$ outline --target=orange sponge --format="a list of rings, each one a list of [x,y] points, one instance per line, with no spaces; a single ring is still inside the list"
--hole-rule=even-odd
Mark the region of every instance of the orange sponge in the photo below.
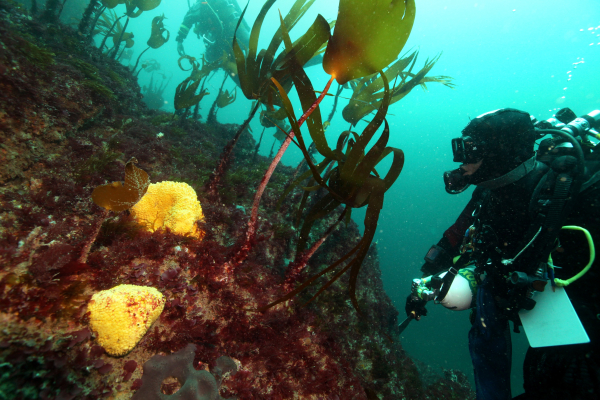
[[[186,183],[166,181],[161,183],[150,184],[146,193],[138,203],[131,208],[132,215],[148,230],[152,232],[161,228],[168,228],[175,233],[202,238],[203,232],[198,229],[195,222],[204,219],[203,212],[194,189]]]
[[[94,294],[87,307],[90,314],[90,326],[95,333],[99,343],[110,356],[121,356],[126,354],[134,348],[163,310],[165,302],[164,296],[156,288],[132,285],[120,285],[108,290],[104,290]]]

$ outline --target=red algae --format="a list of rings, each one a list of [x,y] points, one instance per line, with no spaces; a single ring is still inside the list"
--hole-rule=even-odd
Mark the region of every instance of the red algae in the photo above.
[[[299,305],[308,298],[294,299],[261,313],[255,310],[279,297],[289,289],[348,251],[361,238],[353,222],[335,229],[302,270],[296,271],[286,284],[285,277],[297,238],[292,228],[296,208],[289,204],[284,211],[275,210],[276,200],[295,170],[281,165],[274,173],[258,212],[257,231],[238,266],[227,263],[242,250],[254,192],[270,160],[254,154],[255,143],[249,134],[240,136],[224,187],[230,189],[211,204],[202,188],[226,143],[232,138],[238,126],[200,123],[194,120],[173,120],[171,115],[145,109],[139,97],[139,89],[130,72],[113,60],[108,60],[96,49],[69,38],[74,32],[59,25],[49,28],[9,6],[11,21],[0,15],[0,31],[7,55],[18,68],[0,75],[0,97],[0,109],[10,110],[9,116],[0,113],[1,138],[8,152],[22,153],[22,162],[0,170],[0,346],[0,363],[11,363],[11,371],[1,369],[13,383],[17,397],[29,389],[37,398],[128,399],[143,387],[144,365],[155,355],[168,356],[194,344],[193,369],[213,371],[222,355],[236,364],[237,374],[224,372],[217,377],[220,397],[244,399],[297,399],[438,398],[473,397],[461,376],[455,373],[439,379],[435,386],[422,382],[417,368],[398,343],[390,342],[399,315],[383,291],[375,245],[362,267],[357,294],[370,314],[362,320],[346,301],[347,278],[335,283],[307,308]],[[125,210],[108,216],[90,198],[94,187],[122,179],[126,162],[133,156],[154,183],[165,179],[189,183],[198,193],[206,218],[201,227],[206,234],[201,242],[163,229],[152,233],[141,230]],[[165,310],[130,354],[120,358],[108,356],[88,327],[87,303],[94,293],[121,284],[156,287],[166,298]],[[100,97],[78,83],[84,77],[73,58],[97,67],[102,82],[114,93],[115,100]],[[34,65],[17,47],[35,35],[37,47],[52,50],[54,63],[42,69]],[[12,139],[24,132],[40,150],[37,155]],[[335,220],[330,218],[314,228],[321,235]],[[118,74],[124,85],[118,89],[108,73]],[[300,194],[294,191],[289,198],[299,200]]]

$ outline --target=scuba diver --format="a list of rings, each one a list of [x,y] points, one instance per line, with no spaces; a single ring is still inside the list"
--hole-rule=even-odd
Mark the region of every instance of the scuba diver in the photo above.
[[[399,327],[402,331],[411,320],[418,320],[427,314],[425,306],[429,299],[455,310],[472,309],[469,348],[474,368],[477,399],[510,399],[511,346],[509,321],[513,321],[515,333],[522,325],[530,342],[524,365],[524,393],[518,399],[599,399],[600,393],[600,266],[595,262],[592,237],[600,238],[600,147],[587,136],[600,140],[600,110],[578,118],[570,109],[563,109],[547,121],[538,121],[525,112],[506,107],[478,116],[465,127],[460,138],[452,139],[453,161],[461,163],[459,168],[444,173],[445,190],[451,194],[461,193],[471,184],[476,185],[471,199],[454,224],[445,231],[441,240],[428,251],[422,268],[423,278],[413,280],[413,289],[406,302],[407,320]],[[559,313],[546,311],[546,302],[560,298],[573,303]],[[563,324],[568,334],[539,322],[543,318],[558,326]],[[548,134],[553,136],[541,142],[536,153],[534,143]],[[588,241],[581,234],[577,227],[585,228]]]
[[[208,62],[213,62],[222,57],[224,52],[232,59],[232,41],[235,30],[242,12],[236,0],[199,0],[192,6],[186,14],[180,27],[176,38],[177,44],[177,50],[180,56],[185,56],[185,51],[182,43],[188,35],[189,31],[193,28],[198,37],[203,39],[206,49],[205,57]],[[236,36],[241,46],[246,48],[249,42],[250,30],[248,25],[245,21],[241,21]]]

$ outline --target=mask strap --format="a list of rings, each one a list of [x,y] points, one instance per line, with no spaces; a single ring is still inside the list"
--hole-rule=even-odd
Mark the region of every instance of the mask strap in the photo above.
[[[534,169],[536,161],[536,157],[534,156],[528,160],[518,166],[514,169],[504,175],[497,178],[482,182],[478,183],[477,186],[485,188],[492,190],[505,186],[509,184],[517,181],[525,176]]]

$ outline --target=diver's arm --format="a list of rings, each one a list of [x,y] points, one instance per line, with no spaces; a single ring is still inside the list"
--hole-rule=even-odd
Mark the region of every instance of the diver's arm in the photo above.
[[[472,215],[478,201],[481,192],[476,189],[471,199],[459,216],[454,224],[445,231],[442,237],[437,244],[431,247],[425,257],[426,263],[420,268],[423,273],[423,277],[430,276],[448,269],[453,265],[453,258],[459,254],[460,248],[464,234],[473,221]],[[406,298],[405,311],[408,317],[418,320],[423,316],[427,315],[426,305],[427,301],[422,299],[412,293]]]
[[[192,6],[186,14],[179,29],[176,39],[177,43],[182,43],[187,36],[190,30],[194,24],[199,22],[201,18],[201,9],[202,3],[198,2],[193,6]]]
[[[455,223],[446,230],[436,246],[432,247],[425,258],[427,262],[420,268],[425,276],[429,276],[447,269],[451,267],[453,258],[459,255],[462,242],[466,231],[472,224],[474,219],[472,215],[475,208],[484,189],[477,188],[473,193],[472,197],[457,219]],[[433,256],[429,255],[433,252]]]

